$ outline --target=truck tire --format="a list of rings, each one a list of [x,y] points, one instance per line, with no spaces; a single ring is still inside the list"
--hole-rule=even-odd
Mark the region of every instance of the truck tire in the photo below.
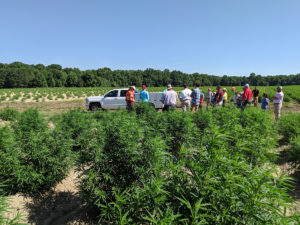
[[[89,110],[92,111],[98,111],[101,107],[100,103],[91,103],[89,107]]]

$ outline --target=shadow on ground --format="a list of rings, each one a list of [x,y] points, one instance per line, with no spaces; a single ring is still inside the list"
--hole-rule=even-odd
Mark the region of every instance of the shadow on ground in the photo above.
[[[61,225],[66,224],[97,224],[97,220],[93,208],[83,203],[83,202],[79,195],[71,192],[60,192],[56,193],[54,192],[50,192],[43,196],[33,198],[33,202],[25,204],[28,211],[28,222],[31,223],[40,225],[52,225],[57,224]]]

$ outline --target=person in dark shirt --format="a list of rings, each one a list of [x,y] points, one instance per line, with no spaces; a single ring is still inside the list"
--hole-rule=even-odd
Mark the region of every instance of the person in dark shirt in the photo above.
[[[257,107],[258,103],[259,93],[259,91],[256,86],[255,89],[251,92],[253,92],[253,96],[254,106]]]
[[[219,85],[216,87],[217,91],[217,92],[215,96],[214,107],[222,106],[223,94],[223,92],[221,90],[221,86]]]

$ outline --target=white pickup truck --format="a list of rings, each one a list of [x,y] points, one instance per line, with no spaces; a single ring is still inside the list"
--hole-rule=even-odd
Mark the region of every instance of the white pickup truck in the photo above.
[[[126,107],[126,99],[125,101],[127,89],[113,89],[108,92],[102,96],[95,96],[87,97],[86,100],[86,106],[92,111],[96,111],[100,109],[125,109]],[[160,100],[161,100],[162,93],[149,93],[149,103],[153,105],[156,109],[160,109],[164,106]],[[139,102],[139,93],[135,93],[135,100]]]

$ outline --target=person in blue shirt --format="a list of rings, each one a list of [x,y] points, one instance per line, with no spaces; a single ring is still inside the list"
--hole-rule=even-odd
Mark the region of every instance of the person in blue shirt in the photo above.
[[[268,104],[269,104],[269,100],[267,95],[265,92],[263,95],[263,98],[261,102],[261,109],[266,110],[267,110]]]
[[[144,89],[140,92],[139,99],[140,97],[140,101],[144,102],[148,102],[149,100],[149,94],[146,88],[146,85],[142,85],[142,89]]]

